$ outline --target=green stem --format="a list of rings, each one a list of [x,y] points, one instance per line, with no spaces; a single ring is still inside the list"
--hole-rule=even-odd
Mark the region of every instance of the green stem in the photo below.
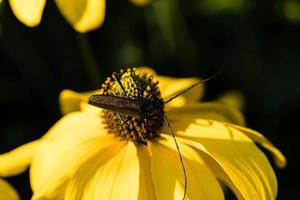
[[[0,0],[0,37],[1,39],[2,31],[2,20],[1,20],[3,17],[2,18],[3,12],[5,5],[6,2],[3,0],[2,1]]]
[[[103,80],[99,70],[98,67],[95,57],[94,57],[92,48],[90,44],[90,42],[87,36],[83,34],[77,34],[77,37],[78,43],[81,53],[84,64],[84,66],[89,78],[91,86],[94,88],[98,87],[102,80]]]

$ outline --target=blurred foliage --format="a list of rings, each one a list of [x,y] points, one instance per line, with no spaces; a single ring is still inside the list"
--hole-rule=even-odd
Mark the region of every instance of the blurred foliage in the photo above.
[[[300,2],[295,0],[288,0],[284,2],[283,7],[283,12],[285,16],[288,20],[296,22],[300,22]]]
[[[193,76],[205,78],[211,75],[223,67],[223,73],[207,84],[206,100],[210,100],[229,90],[240,90],[246,98],[245,113],[249,126],[263,133],[281,149],[288,159],[288,168],[283,171],[276,171],[279,183],[279,199],[296,199],[298,185],[292,182],[289,177],[300,178],[297,166],[299,160],[297,144],[300,135],[296,133],[300,106],[299,74],[300,70],[300,2],[295,0],[279,0],[275,1],[259,0],[192,0],[188,1],[178,0],[155,0],[143,7],[136,6],[125,0],[107,0],[105,22],[99,29],[83,35],[74,31],[61,15],[53,1],[47,1],[41,24],[35,28],[29,28],[20,23],[12,13],[7,0],[0,0],[0,59],[1,71],[0,75],[1,103],[0,110],[2,117],[0,129],[1,137],[0,151],[4,152],[16,146],[41,136],[60,116],[57,98],[60,91],[65,88],[80,91],[94,90],[99,87],[104,78],[112,72],[124,67],[148,65],[155,68],[159,73],[171,76]],[[24,187],[28,181],[27,175],[9,179],[17,188],[26,200],[30,194],[29,186]]]
[[[202,12],[206,12],[210,14],[215,14],[221,12],[243,12],[246,6],[246,0],[206,0],[202,1],[198,1],[199,3],[199,8]]]

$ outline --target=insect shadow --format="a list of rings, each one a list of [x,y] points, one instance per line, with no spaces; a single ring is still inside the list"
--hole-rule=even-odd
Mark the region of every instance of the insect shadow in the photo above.
[[[163,102],[163,105],[158,104],[153,106],[151,99],[155,96],[151,92],[148,97],[144,99],[137,99],[126,96],[126,91],[117,74],[113,73],[112,77],[114,80],[120,87],[125,95],[124,97],[111,95],[103,94],[96,94],[89,97],[88,103],[94,106],[104,109],[108,110],[117,114],[117,115],[120,120],[124,120],[121,115],[122,114],[141,119],[143,119],[145,113],[150,113],[154,112],[178,97],[187,92],[198,85],[204,84],[206,82],[217,77],[221,73],[223,69],[221,69],[211,76],[205,79],[195,83],[189,87],[170,97],[170,98]],[[184,189],[183,200],[186,196],[188,183],[186,170],[180,149],[176,139],[175,134],[166,116],[162,112],[162,117],[174,140],[179,157],[182,168],[184,175]]]

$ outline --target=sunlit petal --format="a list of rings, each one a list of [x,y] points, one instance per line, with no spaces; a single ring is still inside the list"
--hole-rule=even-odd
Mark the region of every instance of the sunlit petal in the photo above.
[[[67,114],[71,112],[78,111],[80,110],[80,102],[86,102],[88,101],[88,97],[93,94],[98,92],[99,91],[87,92],[83,93],[79,93],[74,91],[68,90],[64,90],[60,93],[59,100],[60,106],[62,114]]]
[[[229,106],[236,108],[240,110],[242,110],[244,106],[244,98],[241,92],[235,91],[231,91],[224,93],[222,96],[217,99],[217,102],[222,103]]]
[[[196,118],[210,119],[220,121],[227,122],[239,125],[245,125],[245,121],[243,116],[241,112],[236,108],[232,106],[229,106],[223,103],[213,102],[205,102],[199,103],[195,102],[189,104],[184,107],[184,109],[180,108],[174,108],[166,109],[166,114],[168,117],[170,121],[174,121],[184,123],[191,123],[186,119],[190,119],[191,121]]]
[[[231,124],[227,124],[227,126],[230,126],[235,128],[241,131],[245,134],[255,142],[258,143],[271,152],[275,161],[275,164],[278,166],[276,167],[284,168],[286,165],[287,161],[284,155],[269,141],[261,134],[256,131],[244,127],[238,126],[236,126]]]
[[[36,26],[40,23],[45,5],[46,1],[47,0],[9,0],[10,5],[12,10],[14,14],[21,22],[30,27],[32,27]]]
[[[73,169],[77,167],[86,158],[93,155],[94,151],[100,148],[102,144],[108,143],[113,137],[113,135],[107,135],[102,123],[97,117],[82,112],[80,113],[73,113],[68,115],[63,119],[61,120],[51,129],[36,153],[32,163],[30,171],[31,173],[31,184],[34,191],[38,188],[49,185],[49,180],[55,179],[56,180],[60,178],[69,176]],[[66,161],[68,164],[64,165]],[[53,176],[54,173],[57,176]]]
[[[162,76],[158,76],[157,80],[159,81],[159,85],[161,93],[162,96],[165,101],[167,100],[174,95],[177,94],[187,88],[200,81],[200,79],[196,78],[177,78]],[[200,84],[191,89],[185,93],[179,96],[168,104],[170,106],[180,107],[185,106],[188,102],[188,101],[192,102],[200,100],[203,94],[204,90],[204,85]]]
[[[198,149],[200,154],[205,160],[208,166],[212,169],[216,176],[225,182],[235,193],[240,199],[275,199],[277,192],[277,181],[273,170],[266,157],[252,141],[242,132],[237,129],[228,126],[223,123],[205,120],[197,120],[184,130],[184,132],[177,132],[179,136],[186,138],[186,140],[181,140],[178,136],[178,140],[190,145]]]
[[[98,117],[101,116],[101,112],[103,109],[91,105],[86,102],[82,101],[80,104],[80,110],[85,112],[89,112],[87,113],[95,115]]]
[[[0,155],[0,176],[4,177],[7,176],[11,176],[19,174],[25,171],[28,167],[31,161],[34,154],[38,148],[41,142],[42,141],[38,140],[26,144],[19,147],[7,153],[3,154]]]
[[[66,200],[70,200],[93,199],[94,193],[94,187],[92,187],[92,184],[96,184],[94,180],[97,174],[102,170],[104,165],[116,156],[125,146],[126,142],[120,142],[119,140],[115,140],[99,150],[98,153],[93,156],[84,162],[82,164],[76,171],[70,180],[67,187],[65,197]]]
[[[118,200],[127,199],[137,199],[139,190],[139,172],[140,174],[139,162],[136,148],[134,143],[130,142],[124,148],[100,169],[97,172],[90,187],[86,193],[85,200],[92,199],[96,200],[101,199],[114,199]]]
[[[184,190],[184,174],[174,142],[173,138],[167,135],[162,135],[163,139],[161,139],[157,142],[149,142],[149,147],[151,154],[151,165],[152,177],[156,193],[158,199],[182,199]],[[179,147],[181,152],[186,170],[188,183],[187,188],[187,198],[192,199],[224,199],[222,190],[217,180],[211,171],[207,167],[197,152],[183,143],[179,143]]]
[[[146,145],[137,145],[137,151],[139,159],[140,174],[139,181],[139,199],[142,200],[154,200],[157,198],[156,197],[155,191],[152,179],[151,170],[151,158],[150,153]]]
[[[146,67],[140,67],[136,69],[137,73],[146,73],[149,75],[153,75],[154,79],[154,81],[158,81],[159,83],[158,87],[159,86],[161,92],[161,96],[165,99],[163,100],[168,100],[169,98],[187,88],[200,81],[200,79],[196,78],[177,78],[157,75],[155,71],[153,69]],[[189,102],[192,102],[200,100],[204,92],[204,85],[200,84],[182,95],[178,97],[168,104],[168,105],[177,107],[181,107],[185,105]]]
[[[101,124],[101,119],[99,116],[95,117],[95,115],[91,115],[90,113],[86,112],[74,112],[64,116],[50,128],[50,130],[41,138],[44,139],[51,140],[66,133],[72,132],[74,130],[80,130],[84,129],[83,123],[84,124],[86,124],[88,129],[90,125],[92,127],[94,126],[98,128],[102,128],[99,130],[103,130],[103,126]],[[96,133],[97,134],[104,134],[104,133],[100,131]],[[90,133],[95,134],[95,129],[94,131]]]
[[[81,140],[81,142],[75,140],[73,145],[68,145],[72,142],[70,140],[68,144],[64,138],[61,138],[54,142],[51,142],[51,144],[45,143],[43,145],[33,161],[31,169],[31,183],[34,193],[35,191],[34,199],[38,199],[42,197],[52,198],[56,196],[58,191],[62,188],[62,185],[66,185],[75,172],[77,168],[81,166],[85,161],[89,159],[95,155],[103,149],[114,144],[114,147],[116,147],[116,141],[113,135],[108,135],[104,136],[100,136],[86,140]],[[63,144],[66,147],[62,147]],[[76,148],[73,147],[76,145]],[[59,150],[53,149],[55,148]]]

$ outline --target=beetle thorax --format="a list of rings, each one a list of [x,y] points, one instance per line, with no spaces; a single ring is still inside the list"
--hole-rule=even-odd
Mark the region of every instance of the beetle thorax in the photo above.
[[[140,143],[147,144],[147,140],[159,137],[159,130],[163,127],[164,103],[158,88],[158,82],[154,82],[152,76],[149,76],[145,73],[139,73],[133,68],[128,68],[126,71],[122,70],[113,77],[108,77],[106,81],[102,85],[101,93],[104,95],[123,97],[137,100],[143,103],[143,107],[140,111],[139,116],[132,116],[132,115],[104,110],[102,112],[103,122],[105,123],[109,133],[113,133],[122,139],[130,140],[136,143]]]

